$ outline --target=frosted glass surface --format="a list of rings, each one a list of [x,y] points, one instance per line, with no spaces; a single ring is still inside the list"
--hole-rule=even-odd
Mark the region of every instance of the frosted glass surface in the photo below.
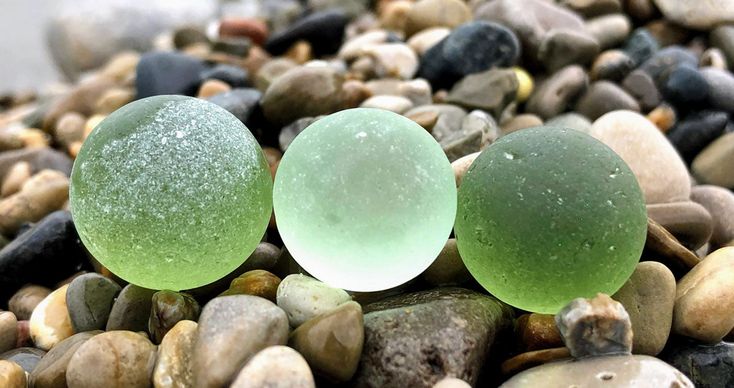
[[[296,261],[313,276],[333,286],[354,291],[375,291],[397,286],[415,277],[431,264],[441,250],[450,234],[456,213],[456,190],[452,169],[440,146],[426,130],[407,118],[388,111],[373,109],[352,109],[333,114],[317,121],[300,134],[289,147],[279,165],[274,186],[274,206],[278,229],[285,244]]]
[[[82,240],[91,253],[112,272],[130,282],[146,288],[179,290],[200,286],[218,279],[238,267],[256,247],[264,233],[271,213],[272,183],[267,164],[258,143],[246,127],[227,111],[203,100],[180,96],[157,96],[130,103],[107,117],[86,139],[75,162],[71,176],[70,202],[74,222]]]

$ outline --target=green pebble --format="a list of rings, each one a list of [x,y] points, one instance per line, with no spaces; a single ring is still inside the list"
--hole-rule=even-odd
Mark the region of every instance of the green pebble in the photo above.
[[[84,244],[92,255],[116,275],[129,282],[145,288],[178,290],[198,287],[219,279],[238,267],[256,247],[263,235],[271,215],[272,183],[267,163],[256,140],[244,125],[224,109],[200,99],[181,96],[157,96],[136,101],[117,110],[100,123],[85,141],[76,159],[71,176],[70,204],[75,225]]]
[[[468,269],[478,282],[497,298],[520,309],[541,313],[555,313],[575,297],[594,297],[597,292],[612,294],[620,288],[634,271],[646,239],[646,209],[641,190],[631,170],[616,153],[599,141],[581,132],[555,127],[535,127],[507,135],[482,152],[469,169],[459,189],[459,205],[455,230],[459,251]]]

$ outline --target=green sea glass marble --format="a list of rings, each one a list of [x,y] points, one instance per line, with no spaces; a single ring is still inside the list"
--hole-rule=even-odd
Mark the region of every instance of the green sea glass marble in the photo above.
[[[467,267],[476,280],[491,293],[506,303],[524,310],[541,313],[555,313],[575,297],[592,297],[599,292],[611,295],[621,287],[634,271],[646,239],[646,209],[642,192],[631,170],[617,154],[601,142],[581,132],[556,127],[535,127],[507,135],[483,151],[467,172],[459,189],[459,205],[455,230],[459,252]]]
[[[332,114],[311,124],[290,144],[278,167],[274,188],[274,209],[280,235],[292,256],[310,274],[332,286],[354,291],[377,291],[400,285],[418,275],[430,265],[447,241],[455,218],[457,198],[454,177],[450,163],[439,145],[427,131],[407,118],[388,111],[375,109],[351,109]]]
[[[241,122],[222,108],[203,100],[181,96],[156,96],[133,102],[114,112],[98,125],[85,141],[76,159],[71,176],[70,204],[75,225],[84,244],[96,259],[121,278],[145,288],[179,290],[197,287],[215,281],[238,267],[257,246],[268,224],[272,206],[272,181],[266,161],[256,140]]]

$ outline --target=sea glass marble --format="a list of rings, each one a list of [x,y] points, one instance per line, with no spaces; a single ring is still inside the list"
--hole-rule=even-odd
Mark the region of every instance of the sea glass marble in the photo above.
[[[427,131],[409,119],[388,111],[376,109],[351,109],[332,114],[311,124],[290,144],[279,165],[275,179],[273,200],[277,226],[284,243],[298,264],[315,277],[332,286],[354,291],[377,291],[400,285],[418,275],[430,265],[447,241],[455,218],[457,198],[454,177],[449,161],[439,145]]]
[[[535,127],[507,135],[483,151],[470,167],[459,189],[459,203],[455,231],[460,254],[470,272],[481,285],[501,300],[520,309],[542,313],[555,313],[574,298],[595,296],[599,292],[611,295],[621,287],[634,271],[646,239],[646,209],[641,190],[635,177],[623,160],[604,144],[581,132],[557,127]]]
[[[192,288],[215,281],[238,267],[256,247],[263,235],[271,215],[272,181],[266,161],[256,140],[241,122],[222,108],[202,100],[183,96],[158,96],[135,101],[114,112],[98,125],[85,141],[74,164],[71,177],[70,204],[75,225],[84,244],[93,256],[115,274],[132,283],[146,288],[178,290]]]

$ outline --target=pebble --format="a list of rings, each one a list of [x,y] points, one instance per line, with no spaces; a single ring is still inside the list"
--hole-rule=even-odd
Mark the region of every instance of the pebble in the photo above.
[[[415,2],[408,0],[396,0],[382,3],[383,6],[378,9],[379,15],[379,23],[382,27],[392,31],[404,31],[408,13]]]
[[[281,129],[278,139],[280,148],[284,153],[292,141],[304,130],[310,125],[316,121],[323,116],[319,116],[317,117],[306,117],[300,118],[290,124],[287,125]]]
[[[256,89],[246,88],[236,88],[229,91],[212,96],[206,100],[220,106],[235,116],[243,123],[247,124],[254,113],[258,109],[258,105],[262,97],[262,93]]]
[[[149,52],[142,55],[136,67],[136,81],[137,99],[158,95],[173,94],[194,95],[200,83],[200,74],[207,68],[201,60],[184,54],[173,52]]]
[[[79,270],[86,259],[86,255],[80,242],[69,212],[65,211],[58,211],[48,215],[14,240],[0,251],[0,298],[7,300],[19,289],[25,284],[29,283],[48,286],[52,286]],[[19,300],[15,310],[23,318],[27,319],[33,306],[41,296],[42,292],[35,290],[31,292],[36,295],[27,301],[23,299]]]
[[[239,373],[230,388],[257,388],[261,387],[278,388],[316,388],[314,378],[307,362],[298,352],[287,346],[271,346],[257,352]]]
[[[22,367],[12,361],[0,360],[0,386],[7,388],[27,388],[27,381],[26,374]]]
[[[561,0],[559,3],[577,12],[586,18],[618,12],[622,11],[622,2],[619,0],[597,0],[593,1],[583,0]]]
[[[700,259],[690,250],[682,245],[674,236],[653,220],[648,217],[648,229],[645,249],[650,252],[670,269],[677,274],[681,272],[685,273],[699,263]]]
[[[20,347],[0,354],[0,360],[10,361],[21,366],[26,373],[32,373],[42,358],[46,353],[45,351],[37,348],[29,347]]]
[[[164,0],[154,0],[144,3],[138,3],[121,0],[115,0],[101,4],[90,1],[61,4],[51,16],[46,34],[51,54],[59,68],[71,79],[76,79],[81,72],[101,66],[116,54],[125,50],[147,51],[153,48],[153,40],[157,35],[181,26],[205,26],[208,21],[216,15],[218,7],[215,0],[186,0],[174,4]]]
[[[18,338],[18,321],[16,317],[12,312],[0,311],[0,353],[3,353],[16,347],[16,345]]]
[[[361,51],[361,55],[366,55],[374,61],[374,71],[376,76],[380,78],[397,78],[407,80],[412,79],[418,69],[418,58],[413,50],[408,45],[401,43],[384,43],[380,44],[374,44],[365,46]]]
[[[643,192],[647,204],[664,203],[680,201],[687,201],[690,195],[690,181],[687,168],[676,151],[665,137],[656,127],[643,116],[631,111],[615,111],[602,116],[593,123],[590,134],[603,142],[617,153],[628,165],[635,175]]]
[[[589,119],[582,115],[572,112],[559,115],[545,122],[545,124],[549,126],[562,127],[570,128],[576,130],[586,133],[590,133],[592,123]]]
[[[516,102],[525,102],[529,98],[532,93],[534,89],[534,83],[533,78],[525,69],[516,66],[512,68],[517,78],[518,86],[516,98]]]
[[[467,75],[484,71],[494,67],[510,67],[519,59],[520,46],[515,34],[502,25],[494,23],[481,21],[475,21],[458,26],[444,39],[425,52],[421,58],[417,76],[426,79],[435,89],[450,88],[454,83]]]
[[[288,71],[277,78],[270,84],[261,101],[262,110],[269,122],[282,126],[290,123],[301,117],[313,117],[323,114],[327,114],[343,109],[345,100],[342,91],[343,78],[337,71],[330,67],[297,67]]]
[[[728,123],[728,116],[727,112],[717,111],[701,110],[690,114],[675,124],[669,131],[667,135],[668,138],[685,161],[689,163],[707,146],[723,134]]]
[[[220,37],[228,37],[249,38],[254,43],[258,45],[263,45],[268,36],[269,32],[267,24],[261,20],[252,18],[228,17],[220,21],[218,31]]]
[[[19,320],[28,320],[36,306],[47,296],[51,293],[51,290],[45,287],[34,285],[28,285],[18,290],[9,300],[8,305],[9,310],[14,313]]]
[[[328,11],[320,11],[312,13],[296,21],[282,31],[273,33],[264,44],[267,51],[274,55],[279,55],[285,53],[292,45],[298,41],[304,41],[310,43],[316,56],[335,54],[340,48],[348,18],[342,11],[336,10],[330,10]]]
[[[726,0],[718,0],[701,3],[695,3],[683,2],[672,0],[654,0],[655,4],[667,19],[682,26],[698,30],[707,30],[719,24],[734,23],[734,4]]]
[[[122,289],[113,303],[106,326],[106,331],[121,330],[125,330],[139,332],[147,330],[147,326],[152,307],[152,298],[156,291],[129,284]]]
[[[650,121],[664,133],[667,133],[677,122],[677,115],[674,108],[666,103],[663,103],[656,107],[647,114],[646,118]]]
[[[75,278],[69,285],[66,296],[66,302],[73,329],[76,333],[94,330],[100,330],[105,329],[115,296],[120,292],[121,287],[112,280],[95,273],[88,273]]]
[[[197,97],[203,99],[207,99],[216,95],[228,92],[232,88],[225,82],[220,80],[214,79],[210,79],[203,82],[199,88],[198,92],[196,94]]]
[[[351,383],[365,387],[399,386],[414,387],[429,387],[448,375],[457,377],[472,385],[476,384],[480,369],[484,364],[487,349],[512,326],[512,308],[491,297],[460,288],[440,288],[432,290],[396,296],[364,307],[365,341],[360,367]]]
[[[337,383],[349,381],[356,371],[362,354],[364,339],[364,326],[362,308],[357,302],[351,301],[343,304],[331,311],[315,317],[301,324],[290,336],[289,344],[304,357],[315,373]]]
[[[54,138],[63,144],[67,145],[77,141],[83,140],[86,117],[76,112],[67,112],[59,118],[54,129]]]
[[[69,388],[77,388],[111,386],[129,387],[133,388],[150,386],[157,355],[157,349],[148,339],[141,334],[129,331],[109,331],[90,338],[81,345],[71,357],[68,363],[66,374],[66,380]]]
[[[468,75],[455,84],[447,96],[446,102],[458,105],[467,109],[480,109],[486,111],[497,118],[507,106],[516,99],[519,85],[518,79],[515,73],[512,69],[491,69],[487,71]]]
[[[378,79],[364,83],[369,94],[373,96],[388,95],[401,96],[409,99],[414,106],[428,105],[432,103],[431,87],[429,83],[422,79],[417,79],[409,81],[403,81],[395,79]]]
[[[642,111],[649,111],[659,105],[662,101],[662,97],[652,77],[647,73],[641,70],[634,70],[623,79],[621,85],[630,95],[636,99],[639,104]]]
[[[728,68],[727,60],[724,53],[719,49],[715,47],[710,47],[703,52],[700,57],[699,66],[704,69],[708,67],[717,69],[722,70],[727,70]]]
[[[595,120],[600,117],[609,112],[623,110],[639,112],[640,108],[636,100],[623,89],[614,83],[607,81],[598,81],[591,84],[588,90],[581,96],[576,105],[577,112],[586,116],[591,120]]]
[[[30,386],[38,388],[46,388],[67,387],[66,374],[69,362],[78,348],[88,340],[98,334],[103,333],[100,331],[92,331],[75,334],[63,340],[56,345],[47,353],[43,357],[30,375]]]
[[[660,84],[660,89],[661,93],[668,102],[679,108],[691,108],[691,106],[699,106],[704,104],[708,101],[709,95],[709,87],[707,81],[696,68],[687,66],[678,66],[671,70],[670,72]]]
[[[411,36],[428,28],[435,27],[446,27],[452,29],[472,20],[471,10],[464,1],[458,0],[419,0],[413,4],[407,13],[406,18],[404,31],[407,36]]]
[[[197,335],[198,325],[195,321],[181,320],[174,325],[166,334],[163,338],[158,349],[158,355],[156,364],[153,375],[153,385],[157,388],[185,388],[193,386],[192,356],[195,342]]]
[[[388,110],[400,114],[402,114],[409,110],[413,107],[413,103],[407,98],[400,96],[378,95],[380,96],[373,96],[362,102],[360,107],[365,108],[372,108]]]
[[[129,89],[125,88],[111,88],[103,93],[95,105],[95,113],[102,114],[109,114],[130,102],[135,98],[135,93]],[[57,124],[57,128],[62,124],[60,120],[64,118],[64,116],[62,116]],[[80,138],[75,140],[81,140]]]
[[[734,133],[730,132],[723,135],[709,145],[696,156],[691,166],[692,173],[698,179],[700,183],[712,184],[728,188],[734,188],[734,176],[731,172],[731,166],[734,166]]]
[[[588,85],[588,76],[581,66],[571,65],[559,70],[547,79],[541,82],[531,95],[526,106],[526,112],[536,114],[544,119],[549,119],[554,117],[565,111],[586,89]]]
[[[544,37],[538,49],[537,56],[538,60],[551,72],[572,64],[580,64],[584,65],[592,61],[600,51],[600,45],[593,36],[589,36],[587,33],[568,29],[550,30]]]
[[[696,69],[698,61],[694,54],[688,50],[680,46],[669,46],[658,51],[643,63],[638,68],[648,73],[654,80],[658,86],[665,82],[669,74],[674,70],[680,67],[687,67],[690,69]]]
[[[480,154],[480,152],[477,152],[467,155],[456,160],[451,163],[454,173],[457,187],[459,187],[464,176],[470,167],[473,162]]]
[[[451,377],[447,377],[434,384],[432,388],[472,388],[469,384],[463,380]]]
[[[663,264],[651,261],[646,261],[638,264],[633,274],[620,290],[611,297],[622,304],[629,315],[632,326],[633,336],[632,353],[655,356],[661,352],[666,344],[671,330],[676,290],[676,282],[672,272]]]
[[[388,39],[390,35],[389,31],[382,29],[378,29],[365,32],[349,39],[342,45],[337,55],[340,58],[346,61],[354,61],[360,57],[364,48],[371,45],[385,43]]]
[[[553,362],[570,359],[571,357],[569,350],[565,346],[553,348],[525,352],[504,361],[501,365],[501,371],[505,376],[510,376],[531,368]]]
[[[731,191],[724,188],[712,185],[700,185],[692,187],[690,199],[700,204],[708,211],[712,218],[713,222],[713,231],[709,242],[715,247],[723,246],[734,240],[734,226],[731,222],[734,217],[734,195]]]
[[[619,46],[627,39],[630,34],[632,29],[632,25],[628,17],[623,14],[616,13],[596,17],[586,21],[586,27],[591,35],[598,41],[601,50],[603,50]]]
[[[716,109],[720,109],[730,113],[734,113],[734,77],[731,72],[711,67],[705,67],[700,70],[700,74],[706,82],[709,91],[708,96],[712,108]]]
[[[175,48],[179,49],[184,49],[192,45],[203,43],[207,44],[211,42],[210,41],[207,36],[205,32],[198,28],[194,27],[183,27],[178,29],[173,32],[173,44]],[[221,25],[220,28],[221,31]]]
[[[16,193],[21,190],[23,185],[31,178],[31,165],[27,162],[22,161],[13,165],[9,170],[2,182],[0,189],[0,198],[9,196]]]
[[[594,60],[589,73],[590,78],[594,81],[599,80],[608,80],[616,82],[621,80],[631,72],[634,68],[634,63],[622,50],[610,50],[603,52]]]
[[[12,166],[19,162],[27,162],[31,164],[32,172],[37,172],[46,169],[59,171],[68,176],[71,172],[72,162],[70,158],[64,153],[48,148],[28,148],[10,151],[0,152],[0,176],[3,180]]]
[[[221,296],[234,295],[249,295],[258,296],[269,300],[275,303],[276,301],[277,290],[282,280],[275,275],[265,270],[251,270],[239,276],[232,281],[228,290],[222,293]]]
[[[711,30],[709,36],[710,44],[715,47],[721,50],[725,55],[729,64],[734,65],[734,26],[730,25],[721,25]]]
[[[161,290],[152,295],[152,307],[148,324],[148,330],[154,343],[160,343],[168,331],[172,329],[177,323],[183,320],[188,320],[195,321],[198,319],[201,309],[197,301],[188,294],[166,290]]]
[[[247,295],[236,295],[215,298],[205,305],[199,320],[198,334],[195,342],[192,361],[195,387],[219,387],[231,382],[244,363],[262,349],[274,345],[285,345],[288,337],[288,319],[284,311],[270,301],[259,297]]]
[[[547,314],[530,313],[521,315],[516,321],[516,333],[517,339],[523,351],[530,351],[548,349],[565,346],[557,326],[553,315]]]
[[[734,386],[734,344],[727,342],[723,342],[713,345],[700,344],[693,341],[678,341],[667,348],[665,353],[661,356],[663,360],[675,367],[688,376],[696,387],[703,388],[713,388]]]
[[[298,66],[295,62],[287,58],[282,57],[273,59],[267,62],[260,67],[255,74],[255,79],[254,81],[256,89],[260,90],[261,92],[265,92],[270,85],[277,77]]]
[[[614,356],[592,357],[576,360],[554,362],[533,368],[516,375],[501,386],[503,388],[512,388],[544,386],[573,387],[594,387],[601,386],[635,388],[644,388],[649,387],[652,381],[657,386],[688,388],[694,388],[693,383],[679,371],[666,363],[656,358],[642,355],[634,356]]]
[[[469,282],[472,278],[461,258],[454,238],[449,238],[445,245],[432,264],[423,272],[422,277],[426,282],[432,286],[453,285],[459,285]]]
[[[60,210],[68,199],[69,179],[63,173],[53,170],[43,170],[26,181],[18,192],[0,201],[0,234],[9,235],[14,235],[23,223],[39,221],[45,216],[56,210]]]
[[[277,305],[286,312],[290,325],[295,328],[299,326],[310,319],[333,310],[342,304],[351,300],[351,298],[344,290],[331,287],[315,279],[308,276],[297,274],[293,274],[284,278],[277,289]]]
[[[64,285],[51,293],[39,303],[33,312],[30,318],[30,335],[37,348],[44,350],[49,350],[58,343],[74,334],[66,303],[66,293],[69,285]]]
[[[421,57],[431,48],[437,44],[451,33],[451,29],[443,27],[430,27],[432,28],[427,28],[411,36],[407,41],[408,46],[412,48],[417,55]]]
[[[734,315],[730,314],[734,306],[734,247],[724,247],[710,254],[688,273],[678,282],[673,323],[673,332],[693,338],[705,343],[717,343],[734,328]]]
[[[556,314],[556,323],[566,346],[574,358],[615,354],[631,354],[633,333],[629,316],[622,304],[613,300],[605,294],[598,294],[593,298],[589,299],[579,298],[573,300]]]
[[[674,235],[684,245],[692,249],[697,249],[704,245],[709,239],[713,231],[713,222],[712,218],[708,212],[703,206],[691,201],[682,201],[663,204],[647,204],[648,216]]]
[[[633,31],[633,32],[624,44],[623,49],[627,54],[634,61],[636,66],[641,65],[649,59],[660,49],[660,45],[648,30],[643,28],[639,28]]]
[[[502,122],[501,126],[501,130],[504,135],[523,129],[535,127],[543,125],[543,120],[535,114],[526,114],[517,115],[506,121]]]
[[[136,67],[142,55],[136,51],[130,50],[124,50],[113,55],[100,70],[101,74],[114,80],[121,82],[129,79],[134,75]]]

